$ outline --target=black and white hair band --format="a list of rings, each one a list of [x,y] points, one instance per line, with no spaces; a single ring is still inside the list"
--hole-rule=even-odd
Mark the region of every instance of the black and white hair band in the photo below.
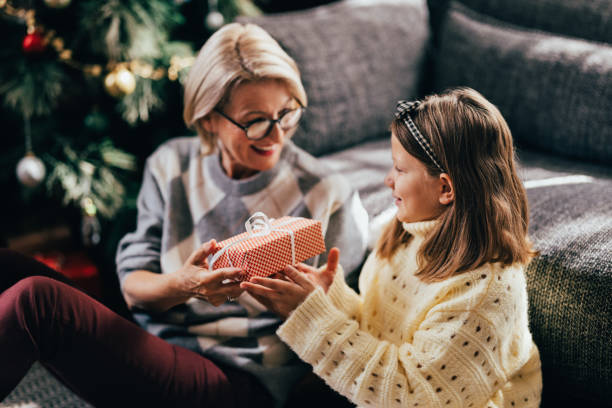
[[[410,102],[401,100],[397,103],[395,115],[396,118],[403,121],[414,138],[418,143],[429,158],[440,171],[440,172],[445,173],[445,171],[440,164],[430,144],[424,136],[420,132],[410,116],[411,112],[414,112],[421,103],[420,101],[414,101]]]

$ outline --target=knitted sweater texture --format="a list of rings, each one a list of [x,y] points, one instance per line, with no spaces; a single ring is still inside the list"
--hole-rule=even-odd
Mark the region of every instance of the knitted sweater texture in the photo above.
[[[425,283],[413,275],[417,271],[416,254],[426,235],[436,225],[434,220],[403,225],[413,238],[389,260],[382,260],[372,253],[363,268],[359,281],[360,296],[346,285],[340,268],[327,294],[319,287],[295,310],[276,333],[333,388],[361,407],[539,407],[542,387],[541,368],[538,350],[532,339],[528,326],[526,283],[522,266],[501,267],[497,264],[486,264],[475,270],[454,276],[441,282]]]

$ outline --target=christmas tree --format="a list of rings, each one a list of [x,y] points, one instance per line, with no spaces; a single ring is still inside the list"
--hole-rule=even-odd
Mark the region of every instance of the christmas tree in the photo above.
[[[138,189],[143,160],[165,139],[189,133],[182,123],[182,81],[187,74],[195,53],[214,30],[240,14],[258,14],[258,8],[248,0],[174,0],[0,0],[0,33],[4,39],[0,54],[0,117],[3,129],[1,159],[4,169],[0,176],[5,198],[3,227],[4,239],[25,230],[63,222],[78,226],[82,242],[91,246],[98,245],[105,233],[105,226],[112,224],[123,210],[133,208]],[[111,248],[117,239],[109,239]]]

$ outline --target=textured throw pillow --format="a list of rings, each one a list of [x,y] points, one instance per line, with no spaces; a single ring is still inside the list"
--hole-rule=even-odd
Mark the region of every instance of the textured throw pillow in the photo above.
[[[453,3],[442,27],[436,61],[434,88],[438,90],[454,86],[468,86],[477,90],[498,106],[508,122],[516,140],[521,144],[542,150],[591,161],[612,163],[612,45],[569,38],[509,25],[475,12],[457,3]]]
[[[374,2],[351,1],[322,6],[308,10],[239,20],[256,23],[268,31],[295,60],[299,67],[309,100],[309,105],[299,129],[294,138],[296,144],[315,155],[333,152],[386,134],[398,99],[414,98],[417,94],[426,45],[429,37],[428,16],[425,0],[387,1]]]
[[[612,1],[608,0],[460,0],[461,3],[474,10],[506,22],[521,26],[593,41],[612,43]],[[432,14],[442,14],[444,9],[448,6],[449,0],[428,0]]]

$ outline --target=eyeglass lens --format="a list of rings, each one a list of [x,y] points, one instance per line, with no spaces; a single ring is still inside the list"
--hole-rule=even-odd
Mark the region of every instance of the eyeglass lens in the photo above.
[[[287,112],[277,120],[265,120],[253,123],[247,128],[247,137],[250,139],[259,139],[265,137],[271,130],[274,124],[278,122],[282,130],[286,131],[291,129],[296,126],[300,119],[302,114],[302,109],[296,109]]]

